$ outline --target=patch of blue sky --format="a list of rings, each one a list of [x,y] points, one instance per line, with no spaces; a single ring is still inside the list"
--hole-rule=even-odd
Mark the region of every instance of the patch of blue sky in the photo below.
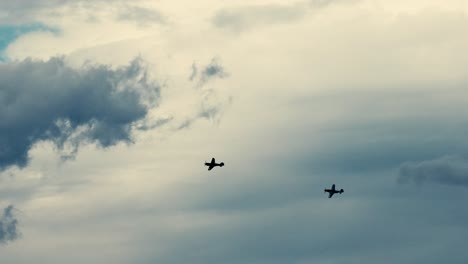
[[[19,37],[28,33],[33,32],[41,31],[46,32],[51,32],[56,34],[59,33],[59,30],[39,23],[33,23],[35,24],[19,25],[0,25],[0,61],[6,61],[7,59],[3,53],[6,48]]]

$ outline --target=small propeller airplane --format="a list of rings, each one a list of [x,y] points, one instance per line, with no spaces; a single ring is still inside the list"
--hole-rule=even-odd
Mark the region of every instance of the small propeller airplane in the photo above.
[[[211,163],[209,163],[205,162],[205,166],[208,166],[208,170],[210,170],[217,166],[222,167],[224,166],[224,163],[223,162],[219,163],[219,164],[215,162],[215,158],[212,158]]]
[[[324,192],[328,192],[329,194],[328,198],[330,198],[336,193],[340,193],[340,194],[344,192],[344,190],[342,189],[338,191],[335,188],[335,184],[333,184],[331,189],[325,189]]]

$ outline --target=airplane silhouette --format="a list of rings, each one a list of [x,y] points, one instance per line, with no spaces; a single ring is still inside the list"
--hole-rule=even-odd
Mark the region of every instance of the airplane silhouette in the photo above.
[[[217,166],[222,167],[224,166],[224,163],[223,162],[219,163],[219,164],[215,162],[215,158],[212,158],[211,163],[209,163],[205,162],[205,166],[208,166],[208,170],[210,170]]]
[[[335,190],[335,184],[333,184],[331,189],[325,189],[324,192],[328,192],[329,194],[328,198],[330,198],[336,193],[340,193],[340,194],[344,192],[344,190],[343,189],[339,190],[340,191]]]

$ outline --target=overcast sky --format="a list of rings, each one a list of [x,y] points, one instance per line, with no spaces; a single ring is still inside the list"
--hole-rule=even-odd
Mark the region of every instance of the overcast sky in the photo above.
[[[466,238],[468,234],[468,212],[464,206],[468,198],[468,57],[468,3],[464,0],[324,0],[282,1],[156,0],[152,1],[22,0],[0,2],[0,262],[10,264],[158,263],[177,264],[282,264],[467,263]],[[214,157],[226,166],[208,171],[202,164]],[[328,199],[323,190],[334,184],[345,192]]]

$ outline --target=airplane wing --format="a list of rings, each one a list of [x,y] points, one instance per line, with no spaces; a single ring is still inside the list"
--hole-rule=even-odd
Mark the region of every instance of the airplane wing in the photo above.
[[[208,168],[208,172],[209,171],[214,168],[214,165],[210,165]]]
[[[215,158],[212,158],[211,163],[215,163]]]
[[[335,184],[333,184],[331,189],[333,190],[331,191],[335,191]]]
[[[331,198],[332,197],[334,193],[333,192],[329,192],[329,194],[328,198]]]

